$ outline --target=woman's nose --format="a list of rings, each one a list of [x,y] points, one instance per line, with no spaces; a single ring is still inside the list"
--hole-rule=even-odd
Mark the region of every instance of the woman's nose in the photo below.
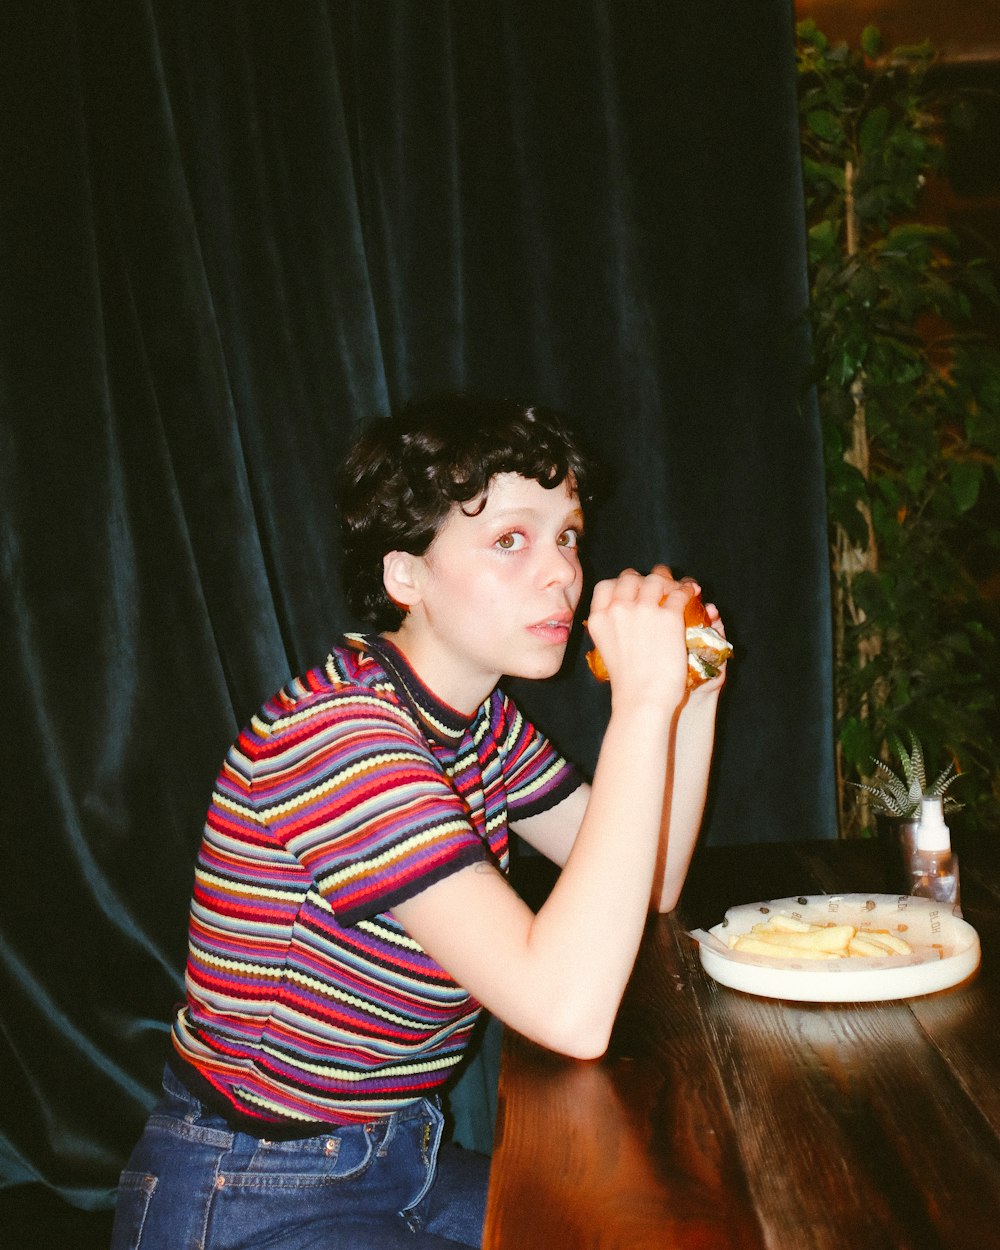
[[[580,574],[580,565],[575,549],[569,547],[557,546],[552,548],[547,560],[545,570],[545,583],[566,586],[572,585]]]

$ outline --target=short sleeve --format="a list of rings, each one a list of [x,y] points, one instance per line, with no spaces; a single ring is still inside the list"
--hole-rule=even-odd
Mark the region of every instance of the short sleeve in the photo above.
[[[507,799],[508,820],[512,823],[550,809],[574,792],[583,782],[581,775],[520,711],[509,697],[501,695],[502,701],[499,711],[500,743]]]
[[[293,792],[263,814],[273,834],[305,866],[342,926],[387,910],[465,866],[486,859],[488,853],[470,823],[464,803],[452,787],[427,744],[402,712],[370,692],[362,691],[325,701],[299,728],[298,740],[285,742],[282,759],[293,760],[299,781]]]

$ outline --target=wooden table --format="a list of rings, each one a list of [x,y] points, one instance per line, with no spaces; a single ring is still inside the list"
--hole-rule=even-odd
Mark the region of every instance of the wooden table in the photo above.
[[[1000,853],[991,845],[961,850],[963,915],[980,933],[983,956],[979,973],[961,986],[917,999],[885,1003],[818,1005],[764,999],[720,986],[704,973],[688,929],[712,926],[734,904],[799,894],[897,889],[887,876],[887,859],[876,842],[813,843],[709,849],[696,858],[678,912],[650,921],[607,1057],[586,1063],[555,1056],[507,1030],[484,1248],[488,1250],[619,1250],[757,1250],[933,1250],[1000,1247]],[[522,888],[543,898],[546,876],[535,859]]]

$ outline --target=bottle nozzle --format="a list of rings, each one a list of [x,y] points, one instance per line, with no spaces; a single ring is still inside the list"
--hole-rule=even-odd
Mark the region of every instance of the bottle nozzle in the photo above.
[[[950,832],[943,815],[943,800],[941,796],[924,796],[921,801],[920,821],[916,834],[916,845],[919,850],[938,851],[950,849]]]

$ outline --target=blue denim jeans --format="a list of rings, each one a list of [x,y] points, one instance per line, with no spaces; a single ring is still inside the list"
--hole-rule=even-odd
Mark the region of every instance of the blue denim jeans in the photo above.
[[[441,1143],[443,1117],[436,1103],[422,1099],[388,1118],[351,1126],[331,1126],[330,1134],[291,1141],[268,1141],[232,1129],[222,1117],[205,1107],[168,1069],[164,1075],[164,1093],[121,1175],[111,1250],[376,1250],[480,1247],[489,1167],[488,1157]]]

